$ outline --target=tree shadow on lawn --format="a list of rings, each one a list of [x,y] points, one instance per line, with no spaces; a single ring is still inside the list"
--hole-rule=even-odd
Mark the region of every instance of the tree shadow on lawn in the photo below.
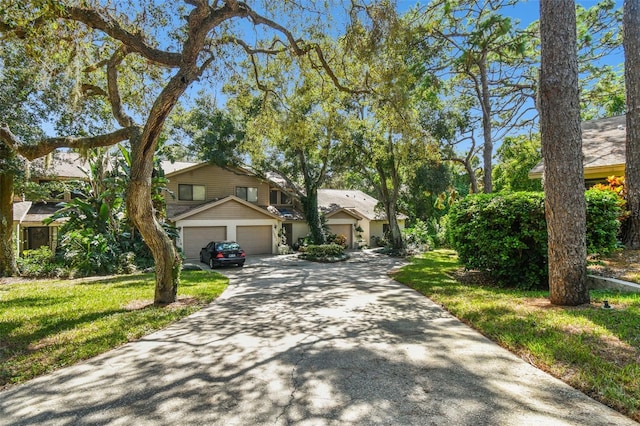
[[[387,279],[382,271],[379,277],[372,277],[370,264],[311,269],[298,268],[262,269],[231,277],[232,290],[206,308],[164,330],[89,361],[0,393],[0,417],[13,424],[56,423],[101,423],[266,424],[312,423],[393,424],[506,424],[515,419],[534,421],[543,418],[569,423],[598,424],[610,421],[608,410],[596,415],[587,409],[593,401],[544,375],[464,326],[427,299]]]

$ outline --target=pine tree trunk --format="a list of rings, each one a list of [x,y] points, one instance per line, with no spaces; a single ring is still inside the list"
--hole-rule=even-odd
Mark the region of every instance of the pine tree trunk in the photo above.
[[[13,199],[14,193],[13,189],[14,181],[14,174],[6,163],[11,153],[0,142],[0,153],[5,163],[0,171],[0,276],[14,276],[18,274],[15,256],[13,229]]]
[[[640,249],[640,69],[640,0],[625,0],[623,22],[624,35],[623,42],[625,58],[626,114],[626,149],[625,186],[627,205],[631,213],[626,223],[623,241],[627,249]]]
[[[540,118],[543,156],[545,167],[545,214],[547,222],[550,301],[554,304],[572,306],[589,302],[589,294],[586,284],[586,204],[584,194],[584,179],[582,159],[577,59],[576,46],[576,18],[574,1],[562,0],[541,0],[540,7],[541,59],[540,86]]]

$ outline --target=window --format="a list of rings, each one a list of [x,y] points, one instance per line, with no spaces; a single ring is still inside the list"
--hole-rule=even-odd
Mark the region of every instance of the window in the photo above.
[[[258,199],[258,189],[251,187],[236,187],[236,196],[241,199],[254,203],[257,203]]]
[[[271,205],[275,205],[279,204],[278,201],[278,190],[270,190],[270,203]]]
[[[291,203],[290,198],[288,195],[283,192],[280,192],[280,204],[285,205],[286,205]]]
[[[198,185],[178,184],[178,199],[188,201],[205,201],[205,185]]]

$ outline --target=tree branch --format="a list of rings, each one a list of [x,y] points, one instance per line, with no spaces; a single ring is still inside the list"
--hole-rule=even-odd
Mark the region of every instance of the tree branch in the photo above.
[[[107,74],[108,98],[112,108],[113,115],[121,126],[126,128],[132,126],[133,122],[132,118],[125,113],[122,104],[118,84],[118,67],[129,52],[126,46],[123,46],[115,51],[107,63]]]
[[[29,160],[32,160],[43,156],[58,148],[75,148],[88,149],[113,145],[128,139],[137,128],[133,126],[117,130],[112,133],[89,137],[58,137],[46,138],[35,144],[27,144],[21,141],[18,137],[14,135],[6,125],[0,125],[0,141],[5,143],[9,148],[23,156]]]

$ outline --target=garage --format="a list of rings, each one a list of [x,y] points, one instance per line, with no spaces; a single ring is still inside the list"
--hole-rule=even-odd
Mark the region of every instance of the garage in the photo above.
[[[238,226],[236,229],[236,240],[248,255],[263,254],[272,254],[273,250],[272,235],[272,225],[261,225],[259,226]]]
[[[348,248],[352,247],[352,224],[329,224],[329,229],[331,233],[338,235],[344,235],[346,238],[346,243]]]
[[[183,247],[186,258],[199,258],[199,255],[201,248],[205,247],[209,242],[226,240],[226,226],[211,226],[209,227],[183,227]]]

